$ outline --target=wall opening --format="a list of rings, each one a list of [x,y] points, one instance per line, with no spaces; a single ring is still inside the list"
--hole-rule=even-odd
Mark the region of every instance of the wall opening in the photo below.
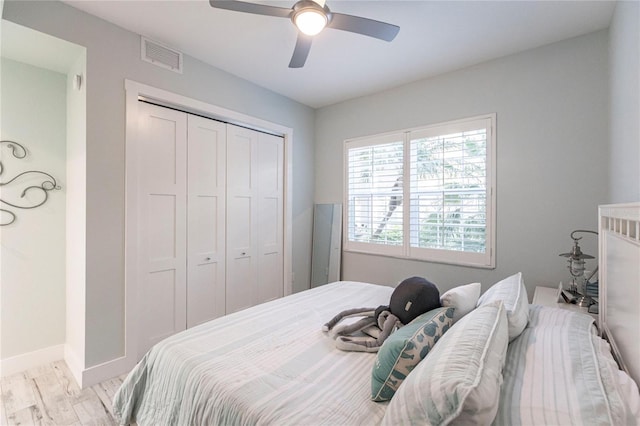
[[[6,143],[0,146],[3,169],[0,181],[4,183],[24,171],[41,170],[51,174],[60,186],[60,190],[47,192],[47,200],[42,206],[32,209],[12,209],[16,216],[15,223],[0,227],[0,356],[3,376],[45,363],[65,358],[68,352],[83,365],[84,339],[84,237],[86,182],[85,154],[86,150],[86,49],[82,47],[3,19],[0,94],[0,139],[18,142],[26,148],[28,154],[22,159],[15,158]],[[0,198],[24,206],[37,205],[43,196],[42,191],[28,191],[23,198],[21,192],[30,185],[40,185],[36,175],[26,175],[3,187]]]

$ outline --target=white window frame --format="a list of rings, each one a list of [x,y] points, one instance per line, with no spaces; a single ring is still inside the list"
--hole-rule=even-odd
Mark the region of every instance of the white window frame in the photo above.
[[[491,269],[495,268],[496,218],[496,113],[491,113],[478,116],[375,135],[345,140],[343,146],[343,222],[346,229],[349,225],[348,174],[348,149],[397,141],[400,134],[404,143],[403,174],[403,245],[396,246],[349,240],[349,231],[343,232],[343,247],[346,252],[380,255],[400,258]],[[487,130],[486,143],[486,200],[485,253],[480,253],[439,249],[411,247],[410,240],[410,218],[411,210],[408,205],[411,199],[410,176],[410,140],[422,137],[455,133],[476,128],[479,121],[484,121]]]

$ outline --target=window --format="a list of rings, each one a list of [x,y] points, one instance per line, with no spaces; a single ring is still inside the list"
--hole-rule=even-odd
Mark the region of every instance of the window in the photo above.
[[[345,222],[347,226],[345,237],[345,250],[441,262],[491,268],[495,266],[494,255],[495,165],[495,114],[483,116],[389,134],[354,139],[345,141]]]

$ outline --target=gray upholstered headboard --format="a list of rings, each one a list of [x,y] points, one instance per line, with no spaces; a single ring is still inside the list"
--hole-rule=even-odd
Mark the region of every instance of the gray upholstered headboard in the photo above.
[[[599,207],[599,265],[600,303],[599,318],[603,336],[611,343],[613,353],[621,368],[630,374],[636,382],[640,384],[640,202],[627,204],[604,205]]]

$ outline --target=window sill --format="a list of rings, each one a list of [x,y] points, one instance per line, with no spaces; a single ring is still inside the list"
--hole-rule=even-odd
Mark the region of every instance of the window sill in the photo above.
[[[495,265],[487,265],[470,262],[464,262],[453,260],[447,260],[423,258],[389,254],[381,253],[376,253],[368,251],[355,249],[343,249],[343,253],[350,253],[362,255],[382,257],[403,260],[431,263],[443,264],[455,266],[467,267],[471,268],[492,270],[496,268]]]

